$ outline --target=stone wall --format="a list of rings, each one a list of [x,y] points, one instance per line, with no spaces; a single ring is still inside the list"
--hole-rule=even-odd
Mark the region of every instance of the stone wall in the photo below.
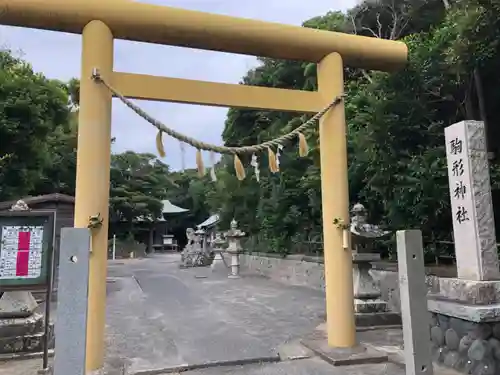
[[[269,278],[273,280],[291,285],[304,286],[315,289],[324,290],[324,269],[322,259],[318,258],[314,258],[306,259],[302,256],[289,256],[285,258],[270,255],[252,254],[243,254],[240,256],[241,270],[258,274]]]
[[[135,241],[129,240],[116,239],[115,248],[115,255],[117,259],[124,258],[129,258],[131,253],[134,253],[134,257],[138,258],[142,258],[146,256],[146,245],[139,243]],[[108,259],[112,259],[112,238],[108,242]]]
[[[22,318],[0,319],[0,358],[9,358],[13,355],[26,355],[30,353],[42,353],[44,344],[44,320],[42,315],[38,313],[34,313],[33,315],[27,318]],[[49,340],[49,349],[54,349],[54,326],[50,323],[48,334]]]
[[[291,285],[301,286],[319,290],[324,290],[324,267],[322,258],[311,257],[300,255],[293,255],[285,258],[268,254],[242,254],[240,259],[242,271],[254,273],[264,276],[276,281]],[[374,265],[374,269],[370,271],[373,277],[379,284],[383,300],[388,302],[390,310],[394,312],[400,312],[400,299],[397,266],[380,263]],[[429,291],[432,291],[437,281],[437,277],[432,275],[426,275],[426,281]],[[428,268],[427,273],[436,271]],[[455,275],[448,272],[450,277]],[[442,270],[441,273],[446,272]]]
[[[434,362],[442,364],[448,367],[453,368],[463,373],[475,375],[492,375],[496,373],[500,370],[500,323],[478,323],[464,320],[440,314],[433,313],[432,315],[430,331],[432,344],[431,349]]]

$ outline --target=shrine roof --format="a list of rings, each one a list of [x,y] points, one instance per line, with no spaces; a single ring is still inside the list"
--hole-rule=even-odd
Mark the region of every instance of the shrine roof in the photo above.
[[[173,204],[168,200],[163,200],[162,202],[163,206],[163,210],[162,212],[163,214],[178,213],[188,212],[189,210],[175,205]]]
[[[197,225],[197,228],[201,229],[204,228],[209,228],[217,224],[220,220],[220,219],[219,215],[215,214],[216,215],[212,215],[207,219],[200,224]]]
[[[75,198],[69,195],[57,193],[35,196],[20,197],[19,199],[12,200],[0,202],[0,210],[10,209],[18,200],[22,200],[29,206],[35,204],[45,203],[52,202],[61,202],[75,204]]]

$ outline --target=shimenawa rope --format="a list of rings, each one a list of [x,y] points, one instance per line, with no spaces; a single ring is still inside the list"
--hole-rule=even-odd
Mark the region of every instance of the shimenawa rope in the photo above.
[[[269,163],[271,172],[275,173],[280,170],[276,162],[276,156],[270,147],[282,147],[284,143],[291,141],[298,136],[299,143],[299,152],[301,157],[307,155],[307,144],[303,132],[314,125],[326,112],[341,102],[345,96],[345,93],[338,96],[330,103],[308,120],[290,132],[275,139],[271,140],[255,145],[235,147],[223,146],[218,146],[200,141],[179,132],[167,126],[160,121],[152,117],[143,110],[121,94],[106,81],[102,77],[97,69],[93,70],[92,77],[95,81],[104,85],[114,96],[118,98],[128,107],[145,120],[157,128],[159,131],[157,138],[157,147],[161,157],[165,156],[161,135],[165,133],[179,141],[190,145],[198,150],[197,157],[197,162],[200,175],[204,175],[204,169],[200,150],[204,150],[224,154],[230,154],[235,156],[235,167],[239,180],[243,179],[245,174],[243,166],[237,155],[242,154],[255,153],[267,150],[269,155]]]

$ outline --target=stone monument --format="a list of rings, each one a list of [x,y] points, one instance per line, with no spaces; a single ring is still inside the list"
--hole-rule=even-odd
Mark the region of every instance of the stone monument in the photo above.
[[[500,277],[492,203],[484,124],[478,121],[463,121],[445,128],[445,136],[457,271],[457,278],[438,278],[431,288],[428,298],[428,308],[432,313],[430,328],[434,361],[468,374],[479,375],[497,374],[500,370]]]
[[[186,235],[188,239],[188,242],[185,247],[181,254],[181,263],[180,267],[183,268],[201,266],[207,266],[211,264],[212,258],[210,254],[205,236],[206,232],[202,229],[195,230],[191,228],[187,228]]]
[[[492,202],[487,151],[484,124],[478,121],[464,121],[445,128],[446,147],[450,193],[453,222],[453,229],[458,278],[477,281],[500,280],[499,262],[497,252],[495,227]]]
[[[39,352],[43,351],[44,321],[44,316],[36,311],[38,304],[30,291],[8,291],[0,294],[0,354],[21,354]],[[11,211],[27,211],[30,209],[24,201],[19,200],[11,207]]]
[[[190,251],[192,249],[194,236],[194,230],[193,228],[189,228],[186,230],[186,234],[187,242],[184,248],[181,253],[181,261],[183,265],[185,262],[186,256]]]
[[[237,223],[234,218],[231,222],[229,231],[224,234],[228,242],[228,247],[226,251],[231,257],[231,271],[228,277],[234,279],[240,278],[240,263],[239,254],[242,253],[241,240],[246,234],[239,229]]]
[[[352,245],[354,298],[356,318],[358,326],[366,326],[391,325],[400,323],[400,315],[389,311],[387,302],[381,299],[381,292],[378,284],[373,278],[370,272],[372,268],[372,263],[381,259],[380,254],[374,252],[373,245],[375,241],[388,236],[391,232],[382,230],[376,225],[367,223],[368,212],[362,204],[356,203],[351,210],[351,220],[350,229]]]
[[[186,231],[187,242],[181,254],[181,263],[180,267],[182,268],[189,267],[194,265],[193,263],[196,257],[195,239],[196,237],[194,228],[188,228]]]
[[[197,255],[195,263],[195,266],[207,266],[211,265],[212,257],[211,250],[208,245],[208,240],[207,236],[209,235],[205,229],[199,228],[201,229],[196,230],[195,233],[194,247]]]

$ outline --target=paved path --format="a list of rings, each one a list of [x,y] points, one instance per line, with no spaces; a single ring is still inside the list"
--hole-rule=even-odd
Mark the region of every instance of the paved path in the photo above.
[[[122,375],[124,365],[128,370],[125,374],[147,375],[176,374],[175,368],[180,368],[185,375],[404,375],[403,367],[391,363],[338,367],[334,367],[314,356],[298,343],[298,339],[309,333],[320,323],[324,314],[324,293],[306,289],[286,286],[258,277],[248,275],[238,280],[227,279],[227,275],[214,273],[208,268],[179,269],[179,255],[158,255],[153,258],[110,262],[107,303],[107,332],[106,375]],[[36,375],[41,363],[40,359],[0,363],[0,375]],[[436,369],[436,375],[457,375],[449,370]],[[221,367],[211,367],[215,364],[225,364]],[[306,358],[290,360],[296,356]],[[282,361],[277,362],[280,353]]]
[[[159,255],[153,258],[143,260],[116,262],[109,267],[109,276],[112,281],[109,285],[107,318],[108,326],[108,362],[117,365],[126,358],[130,371],[140,371],[188,365],[199,365],[213,362],[263,359],[270,360],[277,357],[277,349],[286,342],[300,337],[314,329],[321,321],[324,310],[324,293],[301,288],[287,287],[259,277],[247,276],[236,280],[227,278],[225,274],[212,273],[209,268],[179,269],[179,255]]]

